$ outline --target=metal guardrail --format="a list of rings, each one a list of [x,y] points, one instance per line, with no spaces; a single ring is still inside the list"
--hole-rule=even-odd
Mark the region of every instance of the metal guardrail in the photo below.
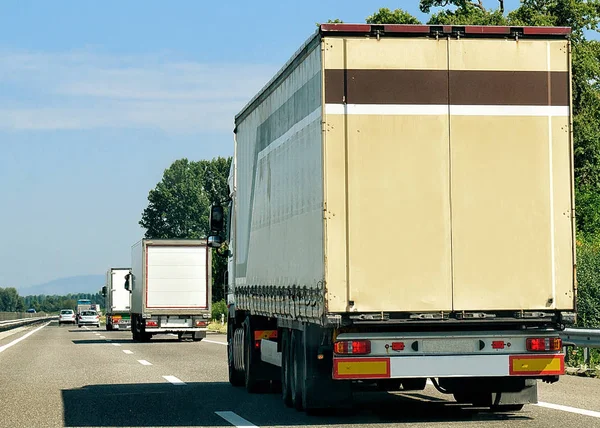
[[[0,321],[0,331],[8,330],[19,327],[36,323],[40,322],[47,321],[57,318],[57,316],[45,315],[43,316],[33,317],[17,319],[10,320]]]
[[[579,347],[594,348],[600,348],[600,329],[588,329],[568,328],[563,331],[560,335],[565,345],[570,345]]]
[[[566,347],[569,346],[582,347],[585,366],[588,369],[591,365],[591,357],[590,348],[600,348],[600,329],[567,328],[560,335],[563,342],[563,346],[565,347],[565,355],[568,355],[566,351]]]

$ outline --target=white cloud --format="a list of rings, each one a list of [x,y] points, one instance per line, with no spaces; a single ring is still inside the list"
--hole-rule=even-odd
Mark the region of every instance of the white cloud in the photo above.
[[[104,128],[152,128],[172,132],[220,131],[233,129],[233,117],[269,79],[277,68],[269,65],[231,64],[207,64],[175,60],[164,55],[117,56],[99,55],[87,52],[62,53],[56,54],[0,51],[0,84],[6,89],[0,95],[0,129],[17,130],[93,129]]]

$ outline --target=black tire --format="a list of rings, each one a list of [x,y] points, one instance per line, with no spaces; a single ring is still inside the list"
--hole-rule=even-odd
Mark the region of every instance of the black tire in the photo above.
[[[402,383],[403,390],[412,391],[420,391],[424,390],[426,386],[427,378],[412,378],[408,379],[403,379],[401,383]]]
[[[291,354],[290,349],[291,341],[290,334],[289,330],[285,329],[282,332],[282,354],[281,377],[281,387],[282,399],[284,403],[287,407],[292,407],[292,395],[290,382],[291,382],[290,366],[291,364],[290,356]]]
[[[490,407],[491,411],[494,412],[517,412],[522,410],[524,406],[524,404],[506,404],[504,405],[494,405]]]
[[[133,341],[134,341],[138,342],[142,340],[141,333],[140,323],[137,316],[133,314],[132,319],[132,329],[131,327]]]
[[[227,351],[228,357],[228,369],[229,381],[232,386],[237,387],[244,386],[244,378],[243,373],[235,369],[234,360],[233,332],[235,331],[235,324],[233,320],[229,320],[228,325],[227,337],[228,341]]]
[[[183,337],[183,333],[179,332],[178,334],[177,332],[178,340],[181,341],[182,341]]]
[[[192,333],[192,339],[194,342],[198,342],[205,338],[206,338],[206,332],[196,332]]]
[[[290,385],[291,391],[292,404],[295,409],[300,411],[304,409],[302,398],[303,394],[304,370],[303,359],[302,332],[293,329],[291,336],[291,371],[290,375],[291,379]]]

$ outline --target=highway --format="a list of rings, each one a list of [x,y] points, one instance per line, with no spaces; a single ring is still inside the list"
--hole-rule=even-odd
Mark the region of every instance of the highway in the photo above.
[[[526,405],[523,411],[510,414],[494,414],[481,409],[460,406],[428,385],[425,391],[412,393],[357,392],[353,412],[310,416],[284,406],[278,394],[247,394],[243,389],[231,387],[227,381],[225,336],[214,334],[201,342],[179,341],[172,336],[154,339],[149,343],[133,343],[129,332],[108,332],[102,328],[62,326],[52,322],[0,332],[0,427],[232,427],[340,427],[347,428],[370,427],[540,427],[600,426],[600,379],[565,376],[555,385],[539,384],[540,405]]]

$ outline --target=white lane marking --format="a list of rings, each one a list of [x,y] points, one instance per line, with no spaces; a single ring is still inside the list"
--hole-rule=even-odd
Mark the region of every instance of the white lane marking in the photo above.
[[[50,322],[47,323],[37,328],[7,344],[0,347],[0,353],[16,344],[21,341],[25,339],[33,334],[38,331],[50,324]]]
[[[178,377],[167,375],[169,376],[161,376],[165,379],[171,383],[175,385],[186,385],[186,383],[177,378]]]
[[[426,384],[429,385],[433,386],[434,385],[432,381],[428,378],[426,381]]]
[[[129,355],[133,354],[133,352],[129,350],[123,350],[124,353]]]
[[[202,341],[204,342],[218,344],[227,346],[226,345],[228,344],[225,342],[214,341],[205,339]]]
[[[235,413],[230,411],[218,411],[214,413],[216,414],[237,428],[259,428],[253,424],[241,417]]]
[[[600,418],[600,412],[576,408],[568,406],[553,404],[554,403],[538,402],[537,405],[538,406],[547,408],[557,410],[593,417]]]
[[[121,346],[121,344],[117,343],[112,343],[113,346]]]
[[[95,335],[100,336],[100,333],[95,333]]]
[[[106,337],[105,336],[101,336],[100,334],[99,338],[102,339],[106,339]]]
[[[149,362],[145,360],[138,360],[139,363],[146,366],[150,366],[153,365]]]

